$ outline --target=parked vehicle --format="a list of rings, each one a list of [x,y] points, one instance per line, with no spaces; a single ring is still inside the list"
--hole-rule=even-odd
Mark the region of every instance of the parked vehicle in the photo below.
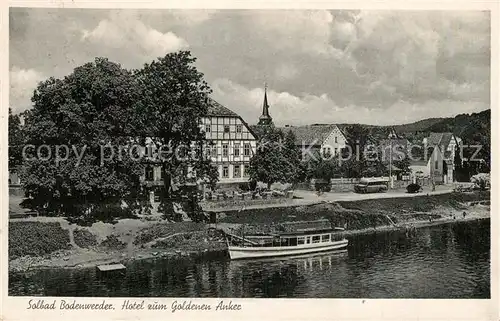
[[[422,187],[418,184],[414,183],[410,184],[406,187],[408,193],[417,193],[422,191]]]
[[[354,191],[358,193],[367,193],[386,192],[388,189],[388,179],[386,178],[361,178],[359,183],[354,186]]]

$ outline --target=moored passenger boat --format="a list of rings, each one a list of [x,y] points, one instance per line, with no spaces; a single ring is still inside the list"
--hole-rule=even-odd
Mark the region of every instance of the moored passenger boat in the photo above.
[[[286,232],[277,234],[245,235],[244,237],[230,234],[226,235],[229,254],[231,259],[259,258],[266,257],[284,256],[304,254],[319,252],[346,249],[348,242],[339,231],[344,230],[341,228],[321,230]]]

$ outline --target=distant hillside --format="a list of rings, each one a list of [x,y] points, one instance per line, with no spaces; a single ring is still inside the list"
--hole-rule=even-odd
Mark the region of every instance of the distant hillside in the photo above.
[[[460,136],[464,135],[467,136],[471,135],[473,131],[488,128],[490,128],[491,116],[491,110],[489,109],[478,113],[468,114],[460,114],[453,118],[447,118],[428,127],[426,131],[433,132],[452,132],[457,135]]]
[[[427,131],[431,126],[453,118],[429,118],[427,119],[421,120],[416,122],[407,124],[391,126],[397,133],[401,133],[416,132]]]
[[[381,126],[362,124],[358,124],[369,129],[375,138],[386,138],[392,128],[400,135],[411,140],[421,141],[422,138],[427,136],[431,132],[452,132],[456,135],[462,138],[473,138],[477,141],[480,136],[490,137],[491,117],[491,110],[489,109],[478,113],[468,114],[460,114],[455,117],[443,118],[430,118],[407,124],[387,126]],[[347,131],[352,124],[341,123],[336,125],[343,131]],[[316,125],[328,125],[326,124],[313,124]]]

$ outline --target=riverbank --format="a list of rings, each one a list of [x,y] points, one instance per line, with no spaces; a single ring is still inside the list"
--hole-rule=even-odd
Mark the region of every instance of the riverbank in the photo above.
[[[135,260],[211,255],[225,255],[226,245],[222,233],[208,227],[214,227],[208,224],[190,222],[168,223],[158,220],[144,219],[124,219],[115,224],[110,224],[99,222],[87,227],[70,224],[63,218],[40,217],[36,218],[9,220],[9,271],[26,271],[47,268],[80,268],[115,262],[125,263]],[[327,219],[334,225],[341,226],[347,223],[346,236],[409,228],[410,224],[416,228],[459,221],[468,221],[490,218],[490,209],[489,205],[467,205],[471,202],[484,201],[489,204],[489,193],[475,193],[457,193],[403,198],[390,198],[345,202],[326,202],[319,204],[283,208],[253,209],[242,211],[226,211],[219,214],[219,222],[215,227],[220,230],[233,230],[248,224],[264,228],[277,227],[284,222]]]

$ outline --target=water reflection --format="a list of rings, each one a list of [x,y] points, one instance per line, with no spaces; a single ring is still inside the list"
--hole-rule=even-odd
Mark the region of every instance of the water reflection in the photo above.
[[[391,232],[351,237],[347,251],[314,254],[283,258],[233,261],[226,258],[208,259],[159,259],[155,261],[140,261],[128,265],[125,275],[109,275],[101,278],[94,269],[40,271],[33,274],[16,273],[9,276],[9,295],[67,296],[166,297],[324,297],[351,298],[361,297],[380,298],[488,298],[490,294],[490,225],[489,220],[475,223],[459,223],[419,229],[413,237],[407,237],[403,232]]]

